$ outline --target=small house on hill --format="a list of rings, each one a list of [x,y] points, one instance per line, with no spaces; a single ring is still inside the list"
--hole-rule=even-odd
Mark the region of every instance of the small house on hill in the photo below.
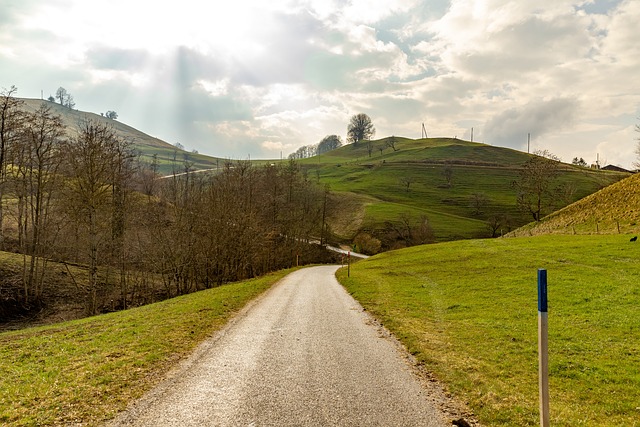
[[[617,166],[613,165],[608,165],[604,167],[603,166],[602,170],[606,170],[611,171],[629,173],[633,173],[633,172]]]

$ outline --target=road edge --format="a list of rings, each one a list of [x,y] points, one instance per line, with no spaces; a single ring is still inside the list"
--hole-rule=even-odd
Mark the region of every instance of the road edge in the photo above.
[[[463,402],[447,391],[446,385],[438,380],[432,372],[430,371],[411,354],[400,340],[389,330],[372,314],[361,305],[359,301],[355,298],[339,280],[336,275],[335,279],[349,296],[353,299],[361,313],[367,319],[367,323],[376,329],[380,337],[390,342],[396,350],[401,358],[424,389],[429,401],[442,412],[446,422],[459,427],[482,427],[472,410]]]

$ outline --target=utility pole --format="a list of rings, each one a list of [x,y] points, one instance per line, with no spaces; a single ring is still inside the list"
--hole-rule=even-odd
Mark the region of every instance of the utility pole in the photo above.
[[[473,137],[474,128],[472,126],[471,131],[471,142],[473,142],[474,135]]]
[[[529,155],[530,151],[530,133],[528,133],[528,139],[527,152]]]
[[[424,123],[422,123],[422,136],[421,136],[424,140],[424,138],[428,138],[426,129]]]

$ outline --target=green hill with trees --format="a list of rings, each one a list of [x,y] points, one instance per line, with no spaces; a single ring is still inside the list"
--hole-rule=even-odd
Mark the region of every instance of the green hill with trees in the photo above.
[[[562,208],[629,175],[628,174],[598,170],[562,163],[547,152],[534,155],[510,149],[451,138],[410,139],[393,136],[344,146],[321,155],[299,160],[309,177],[332,191],[334,205],[327,225],[337,240],[356,242],[357,249],[372,253],[382,249],[391,249],[425,243],[503,235],[540,217]],[[539,194],[538,212],[531,212],[538,192],[537,186],[543,182],[545,187]]]
[[[24,316],[38,316],[45,310],[73,303],[68,312],[84,311],[86,315],[121,309],[217,286],[301,264],[333,261],[329,253],[311,242],[320,235],[327,204],[326,192],[305,178],[296,163],[254,165],[249,162],[223,162],[215,173],[192,173],[196,166],[191,164],[184,173],[160,177],[158,169],[141,159],[140,150],[151,148],[166,149],[162,142],[146,139],[138,132],[105,117],[83,113],[49,101],[30,103],[3,93],[0,97],[0,251],[14,252],[0,258],[0,323]]]
[[[33,113],[39,109],[43,104],[50,108],[51,113],[59,116],[68,136],[72,137],[77,135],[80,124],[88,120],[111,126],[118,137],[130,143],[143,162],[155,168],[160,175],[168,175],[174,172],[183,173],[187,167],[189,170],[222,169],[225,160],[223,159],[188,151],[142,132],[115,119],[109,118],[109,114],[97,114],[73,109],[59,103],[45,100],[33,99],[19,99],[25,111]]]
[[[324,227],[318,238],[338,244],[355,245],[355,249],[368,253],[425,243],[504,235],[536,218],[521,204],[522,189],[517,186],[525,164],[535,156],[515,150],[452,138],[434,138],[414,139],[392,136],[376,140],[368,139],[376,132],[367,115],[353,116],[347,145],[341,147],[340,137],[333,135],[327,137],[316,146],[303,147],[297,154],[306,153],[298,161],[308,178],[328,190]],[[112,112],[102,115],[78,111],[55,102],[23,98],[24,109],[34,112],[44,103],[54,114],[59,115],[68,135],[74,137],[83,121],[91,120],[111,127],[119,138],[129,142],[142,163],[159,175],[208,170],[220,172],[228,161],[196,153],[190,153],[108,117]],[[595,170],[559,162],[551,176],[551,187],[543,197],[539,215],[545,216],[627,176],[623,173]],[[273,163],[263,160],[252,162],[257,165]]]

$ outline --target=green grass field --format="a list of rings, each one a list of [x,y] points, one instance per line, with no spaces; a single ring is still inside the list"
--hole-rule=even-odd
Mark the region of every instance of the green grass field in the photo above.
[[[164,373],[202,341],[224,325],[232,315],[291,270],[271,274],[261,278],[224,286],[125,311],[47,326],[0,334],[0,424],[8,426],[63,425],[96,425],[124,409],[129,402],[139,397],[159,381]]]
[[[311,178],[330,188],[332,192],[366,195],[369,199],[364,207],[366,214],[361,218],[351,219],[359,225],[351,229],[383,230],[385,221],[398,221],[399,217],[406,214],[417,219],[422,214],[429,218],[437,242],[491,236],[486,220],[492,216],[509,217],[509,222],[500,227],[504,233],[532,221],[532,217],[519,211],[516,206],[516,191],[511,184],[518,178],[521,165],[529,158],[528,154],[505,148],[448,138],[413,140],[397,137],[396,152],[388,147],[381,151],[374,149],[370,158],[364,142],[357,147],[347,146],[299,162]],[[570,184],[574,191],[569,200],[554,199],[559,209],[623,178],[626,174],[596,171],[564,164],[558,183]],[[475,194],[482,194],[487,200],[481,211],[477,213],[472,201]],[[446,166],[452,169],[451,185],[448,184],[443,173]],[[376,147],[384,147],[388,138],[371,142]],[[354,235],[338,235],[348,241]],[[344,215],[352,215],[352,210],[344,209]],[[411,182],[408,187],[402,182],[407,179]]]
[[[433,372],[455,396],[467,402],[483,424],[489,426],[538,426],[537,289],[537,268],[547,268],[549,280],[549,329],[551,426],[640,426],[640,246],[630,243],[627,235],[604,236],[548,236],[441,243],[385,253],[353,265],[348,279],[343,268],[338,274],[340,280],[355,298],[397,336],[428,370]]]

